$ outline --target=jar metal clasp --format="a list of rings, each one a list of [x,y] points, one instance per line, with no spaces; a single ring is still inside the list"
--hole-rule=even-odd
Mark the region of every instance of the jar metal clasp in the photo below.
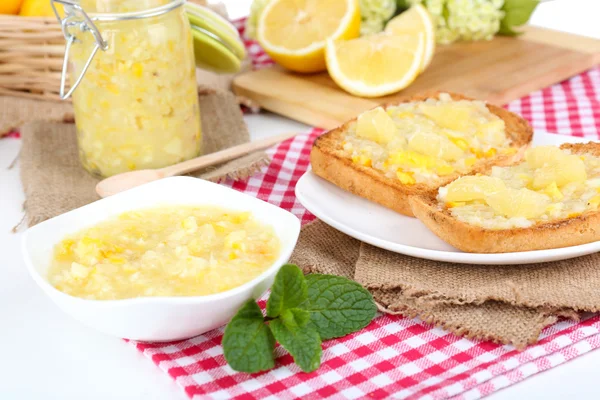
[[[104,51],[108,48],[108,44],[102,37],[100,32],[91,19],[79,4],[72,0],[51,0],[51,5],[56,17],[61,24],[61,28],[66,41],[65,53],[62,68],[60,88],[60,98],[64,100],[69,98],[81,82],[98,50]],[[89,32],[94,36],[95,44],[91,53],[81,72],[67,93],[65,93],[66,89],[66,84],[69,55],[73,43],[78,42],[77,36],[71,31],[79,29],[79,33],[83,34]],[[56,7],[56,3],[63,4],[65,11],[65,17],[61,18]]]

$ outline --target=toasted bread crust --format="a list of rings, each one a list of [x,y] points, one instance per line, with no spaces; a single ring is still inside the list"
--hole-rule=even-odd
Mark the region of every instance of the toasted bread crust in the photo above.
[[[341,144],[348,126],[357,119],[354,118],[339,127],[327,132],[316,139],[311,150],[310,161],[314,173],[345,190],[408,216],[414,216],[408,201],[409,197],[425,195],[458,178],[461,174],[456,173],[442,177],[429,184],[419,183],[412,185],[404,185],[397,179],[386,177],[382,172],[375,169],[354,163],[343,152]],[[500,155],[477,163],[468,174],[485,173],[494,165],[507,165],[521,158],[532,139],[533,131],[528,122],[519,116],[502,108],[492,105],[486,105],[490,112],[505,120],[506,132],[507,136],[512,140],[512,146],[520,150],[514,155]],[[423,101],[429,98],[439,98],[440,91],[411,97],[400,102]],[[453,100],[474,100],[459,94],[449,93]],[[399,103],[384,105],[386,109]]]
[[[539,223],[527,228],[492,230],[468,224],[453,217],[447,208],[440,209],[434,193],[423,196],[412,197],[409,201],[414,215],[439,237],[453,246],[465,252],[478,253],[502,253],[561,248],[589,243],[600,240],[600,211],[590,211],[573,218],[556,220],[543,223]],[[600,157],[600,143],[589,143],[583,144],[563,144],[561,149],[569,149],[576,154],[590,154]]]

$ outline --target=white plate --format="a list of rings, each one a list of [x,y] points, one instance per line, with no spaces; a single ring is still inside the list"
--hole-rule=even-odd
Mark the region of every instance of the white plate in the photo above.
[[[430,231],[416,218],[407,217],[345,191],[317,176],[309,170],[297,182],[295,193],[302,205],[317,217],[329,225],[357,239],[378,247],[406,255],[433,260],[458,263],[495,265],[502,264],[524,264],[553,261],[572,258],[600,251],[600,241],[588,244],[557,249],[495,254],[465,253],[444,242]],[[558,145],[569,142],[588,142],[588,139],[568,137],[540,132],[535,132],[532,146],[547,145]]]

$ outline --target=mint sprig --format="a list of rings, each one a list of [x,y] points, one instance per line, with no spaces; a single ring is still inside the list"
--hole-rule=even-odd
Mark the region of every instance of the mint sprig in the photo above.
[[[499,32],[500,35],[515,36],[521,34],[521,32],[515,31],[514,27],[525,25],[530,18],[532,13],[540,2],[539,0],[505,0],[502,9],[505,15],[501,21]]]
[[[316,274],[305,277],[297,266],[287,263],[280,270],[275,278],[266,307],[267,316],[263,317],[261,310],[253,299],[246,302],[226,327],[222,343],[226,360],[234,370],[253,373],[273,368],[275,363],[273,353],[276,341],[291,354],[295,362],[305,372],[315,371],[320,365],[322,352],[321,342],[331,338],[340,337],[359,330],[367,326],[376,314],[376,306],[370,293],[357,283],[339,276]]]

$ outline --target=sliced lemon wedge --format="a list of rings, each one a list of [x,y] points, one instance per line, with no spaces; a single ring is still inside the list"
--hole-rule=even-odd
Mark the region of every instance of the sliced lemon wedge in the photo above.
[[[435,26],[431,16],[424,6],[417,4],[390,20],[386,26],[385,32],[392,34],[399,35],[414,34],[423,33],[425,42],[425,52],[421,66],[421,72],[431,63],[435,50]]]
[[[348,40],[340,40],[328,39],[326,47],[326,56],[327,68],[331,77],[341,88],[354,95],[366,97],[378,97],[399,91],[408,86],[420,74],[425,45],[424,34],[410,35],[395,35],[384,33]]]
[[[271,0],[262,12],[258,23],[257,38],[260,44],[275,62],[288,69],[299,72],[315,72],[325,70],[326,66],[325,61],[324,50],[327,39],[351,39],[359,36],[360,28],[360,12],[357,0]]]

